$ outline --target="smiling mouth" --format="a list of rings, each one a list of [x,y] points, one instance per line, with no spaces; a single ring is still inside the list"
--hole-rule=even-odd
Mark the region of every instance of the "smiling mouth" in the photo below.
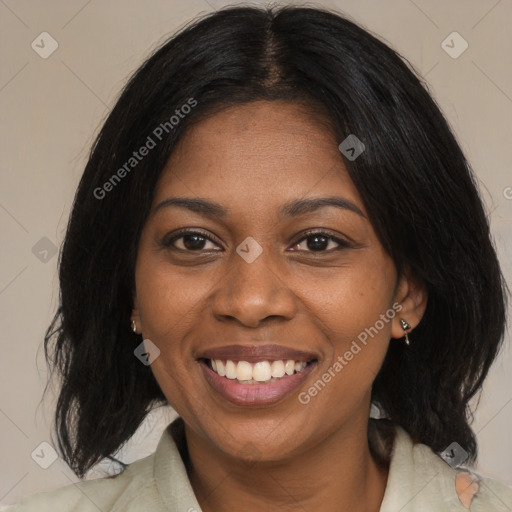
[[[243,384],[255,385],[256,384],[269,384],[302,372],[306,367],[316,363],[316,358],[309,361],[281,360],[264,360],[255,362],[214,359],[201,358],[200,361],[221,377]]]

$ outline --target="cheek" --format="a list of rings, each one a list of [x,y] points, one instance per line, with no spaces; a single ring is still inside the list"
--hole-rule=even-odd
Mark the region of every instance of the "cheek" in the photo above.
[[[361,260],[358,266],[336,270],[330,279],[318,282],[314,289],[308,291],[304,290],[304,296],[318,329],[328,343],[329,350],[326,354],[326,359],[320,369],[320,377],[326,373],[330,373],[331,377],[325,375],[335,393],[324,393],[324,399],[338,400],[340,395],[351,396],[356,399],[358,394],[367,392],[379,370],[388,348],[391,335],[392,318],[397,314],[392,306],[396,275],[393,267],[387,259],[373,259],[364,264]]]
[[[173,269],[168,263],[141,255],[137,267],[136,277],[137,297],[143,332],[144,336],[151,338],[160,339],[167,337],[172,334],[173,339],[180,340],[188,325],[192,323],[209,287],[204,275],[200,279],[194,278],[193,272]]]
[[[194,401],[199,402],[201,397],[195,396],[195,391],[190,384],[190,376],[195,363],[187,350],[187,335],[196,323],[195,310],[200,300],[198,287],[188,285],[174,273],[169,271],[169,266],[142,256],[138,262],[136,275],[137,297],[143,337],[152,341],[160,349],[160,355],[151,363],[151,371],[172,407],[181,415],[193,408]]]
[[[186,394],[186,383],[192,369],[190,364],[195,364],[187,350],[188,340],[187,335],[197,324],[197,309],[201,302],[201,298],[208,286],[196,286],[192,284],[190,278],[186,279],[170,271],[169,265],[141,254],[137,263],[136,275],[137,299],[143,337],[152,341],[160,350],[160,354],[151,365],[152,371],[167,397],[173,406],[178,404]]]
[[[319,329],[323,331],[338,350],[354,339],[362,332],[378,323],[378,330],[383,332],[384,337],[389,336],[391,331],[391,323],[388,317],[382,326],[381,315],[386,313],[392,305],[395,281],[396,277],[392,267],[381,262],[370,260],[367,264],[355,265],[351,267],[336,269],[328,276],[323,279],[315,278],[315,287],[303,287],[301,291],[301,300],[312,314],[311,318],[317,322]]]

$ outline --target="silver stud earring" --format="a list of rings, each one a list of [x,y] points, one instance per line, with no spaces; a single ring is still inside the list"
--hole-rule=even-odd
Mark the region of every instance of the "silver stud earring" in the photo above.
[[[404,319],[400,319],[400,321],[402,328],[404,331],[405,341],[406,345],[410,345],[410,341],[408,335],[407,330],[411,329],[411,327]]]
[[[135,320],[132,320],[131,323],[131,327],[133,332],[136,333],[137,333],[137,326]]]

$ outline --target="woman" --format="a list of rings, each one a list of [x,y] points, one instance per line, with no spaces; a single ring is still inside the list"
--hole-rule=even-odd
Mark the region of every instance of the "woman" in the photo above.
[[[467,162],[441,113],[417,77],[394,51],[348,20],[323,10],[288,7],[280,9],[230,8],[204,17],[168,41],[132,77],[99,134],[77,192],[60,260],[61,305],[44,341],[48,359],[63,377],[55,418],[61,455],[80,478],[98,461],[111,456],[129,439],[153,406],[169,402],[180,416],[163,434],[155,454],[129,465],[116,477],[85,482],[25,499],[14,511],[251,511],[296,510],[405,511],[511,510],[512,488],[477,475],[468,468],[477,458],[476,438],[468,423],[468,401],[479,391],[504,337],[505,291],[486,216]],[[372,404],[379,409],[383,419],[369,419]]]

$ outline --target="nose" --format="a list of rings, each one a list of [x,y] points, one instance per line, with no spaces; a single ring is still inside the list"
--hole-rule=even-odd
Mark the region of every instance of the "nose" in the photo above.
[[[237,254],[233,255],[233,262],[229,264],[229,269],[219,283],[214,292],[212,306],[214,315],[220,320],[235,319],[246,327],[257,327],[265,320],[271,318],[291,319],[296,311],[296,304],[294,295],[286,283],[286,276],[278,267],[272,254],[264,250],[262,254],[250,264]]]

